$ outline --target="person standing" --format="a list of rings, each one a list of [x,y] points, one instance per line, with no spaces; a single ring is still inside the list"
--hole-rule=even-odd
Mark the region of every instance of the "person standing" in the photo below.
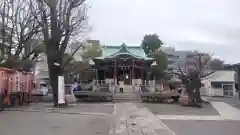
[[[119,87],[120,93],[123,93],[124,86],[124,82],[125,81],[121,80],[119,82]]]
[[[72,85],[71,90],[74,94],[75,91],[79,91],[79,85],[77,81],[78,80],[74,80],[74,83]]]
[[[40,88],[42,96],[44,96],[48,94],[48,90],[49,91],[47,86],[46,83],[41,83],[40,86]]]

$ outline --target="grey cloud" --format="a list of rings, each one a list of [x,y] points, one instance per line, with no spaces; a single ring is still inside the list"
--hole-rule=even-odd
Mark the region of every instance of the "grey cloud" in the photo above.
[[[92,31],[90,35],[91,38],[98,39],[104,44],[111,45],[119,45],[123,42],[133,45],[139,45],[144,35],[148,33],[157,33],[165,44],[181,49],[198,49],[201,51],[210,51],[229,63],[238,62],[238,54],[240,39],[240,8],[239,10],[240,0],[88,0],[91,7],[89,11],[89,24],[92,28]],[[230,54],[229,51],[230,49],[232,49]]]

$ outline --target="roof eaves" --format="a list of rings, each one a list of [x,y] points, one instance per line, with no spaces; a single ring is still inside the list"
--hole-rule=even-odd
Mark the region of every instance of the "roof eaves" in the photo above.
[[[136,55],[129,51],[126,45],[122,45],[121,47],[117,52],[106,57],[104,58],[111,58],[116,57],[116,56],[125,54],[130,55],[139,59],[145,59],[141,57]],[[124,52],[120,52],[123,50],[124,48]]]
[[[136,58],[141,59],[145,59],[143,58],[138,56],[131,53],[119,53],[117,54],[108,56],[105,58],[111,58],[121,55],[130,55]]]
[[[105,59],[101,56],[100,57],[96,57],[93,59]]]

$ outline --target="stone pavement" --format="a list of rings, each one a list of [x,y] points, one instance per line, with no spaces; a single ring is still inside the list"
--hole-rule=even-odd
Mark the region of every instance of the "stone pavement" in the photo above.
[[[240,110],[239,110],[236,108],[224,102],[211,102],[211,103],[216,110],[218,110],[218,111],[221,116],[226,118],[230,120],[240,120]]]
[[[231,97],[204,97],[205,99],[211,102],[224,102],[230,105],[239,109],[240,109],[240,101],[238,95],[237,96]]]
[[[152,104],[150,105],[146,105],[144,106],[154,111],[158,118],[162,120],[162,122],[166,125],[177,135],[204,135],[202,134],[211,135],[239,135],[240,119],[240,110],[236,108],[236,103],[240,102],[233,99],[218,98],[218,100],[217,101],[215,97],[214,100],[209,100],[211,103],[211,105],[206,106],[202,108],[182,107],[178,105],[156,105]],[[174,111],[178,111],[176,112],[174,114]]]
[[[114,111],[114,104],[108,103],[104,104],[102,103],[98,103],[80,104],[68,104],[70,105],[66,108],[53,108],[53,107],[52,103],[33,103],[27,106],[23,106],[18,108],[6,108],[5,111],[15,111],[34,112],[38,112],[55,113],[68,114],[87,115],[92,115],[101,116],[112,115],[112,114]]]
[[[207,120],[209,121],[201,120],[163,120],[164,123],[172,130],[178,135],[238,135],[240,134],[239,129],[240,125],[240,121],[223,121]]]
[[[240,119],[240,115],[239,110],[232,106],[224,102],[211,102],[213,106],[218,112],[219,115],[167,115],[157,115],[157,117],[163,121],[166,125],[178,135],[229,135],[239,135]]]
[[[111,116],[101,116],[92,115],[62,114],[56,113],[34,112],[11,111],[10,112],[5,111],[0,113],[0,135],[108,135],[111,125]]]
[[[110,135],[175,135],[175,133],[170,130],[165,124],[152,113],[148,110],[145,108],[141,108],[137,107],[137,105],[133,103],[119,103],[121,104],[116,104],[116,111],[114,123],[112,127],[112,130],[110,130]]]
[[[40,103],[32,104],[29,106],[24,106],[20,108],[9,108],[0,114],[0,135],[11,135],[15,134],[22,135],[54,135],[52,134],[64,135],[68,134],[73,135],[77,135],[81,134],[88,135],[145,135],[197,135],[202,133],[212,135],[226,135],[225,127],[229,130],[234,130],[228,132],[232,135],[238,135],[237,131],[239,127],[235,126],[240,124],[240,111],[227,103],[219,101],[211,101],[212,105],[207,105],[202,108],[183,107],[178,104],[158,104],[136,103],[128,102],[130,103],[125,103],[121,102],[113,104],[114,103],[80,103],[72,104],[67,108],[52,108],[52,103]],[[127,89],[126,93],[133,93]],[[223,132],[216,132],[218,128]],[[205,131],[207,128],[210,132]],[[211,125],[213,129],[209,129]],[[205,132],[199,132],[204,129],[204,131]],[[205,125],[205,128],[201,127]],[[28,129],[23,131],[22,129]]]
[[[224,102],[210,102],[212,103],[206,106],[205,104],[203,108],[183,107],[178,104],[157,104],[135,103],[117,103],[116,105],[114,121],[112,127],[110,131],[110,135],[199,135],[203,133],[199,131],[204,129],[204,133],[208,135],[226,135],[224,130],[225,126],[228,130],[233,130],[232,132],[230,131],[231,135],[235,135],[239,134],[237,131],[236,125],[240,125],[240,114],[239,110],[232,106]],[[213,128],[209,132],[200,126],[204,126],[199,122]],[[217,132],[218,128],[224,132]],[[187,125],[192,123],[194,125]],[[175,121],[179,126],[174,123]],[[216,125],[210,125],[214,123]]]
[[[156,114],[159,119],[164,120],[199,120],[203,121],[204,120],[209,121],[213,120],[216,121],[221,121],[225,120],[230,121],[240,121],[240,110],[224,102],[211,102],[212,105],[214,109],[218,112],[216,115],[212,115],[211,113],[207,114],[208,113],[204,112],[204,115],[198,115],[197,113],[193,114],[195,112],[193,111],[189,116],[189,113],[183,114],[176,113],[176,114],[171,113],[169,114],[161,114],[161,112],[160,112],[157,114]],[[196,109],[197,108],[185,107],[188,111],[192,109]],[[203,108],[198,108],[198,111],[201,112]]]

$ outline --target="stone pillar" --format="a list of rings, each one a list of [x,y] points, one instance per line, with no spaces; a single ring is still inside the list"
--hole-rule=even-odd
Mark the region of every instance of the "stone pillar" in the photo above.
[[[135,68],[134,64],[134,60],[133,59],[132,64],[131,76],[131,80],[130,80],[132,85],[134,85],[134,66]]]
[[[141,78],[142,82],[142,86],[144,83],[144,77],[143,68],[143,64],[141,64],[141,69],[140,67],[141,71],[141,77],[142,79]]]

